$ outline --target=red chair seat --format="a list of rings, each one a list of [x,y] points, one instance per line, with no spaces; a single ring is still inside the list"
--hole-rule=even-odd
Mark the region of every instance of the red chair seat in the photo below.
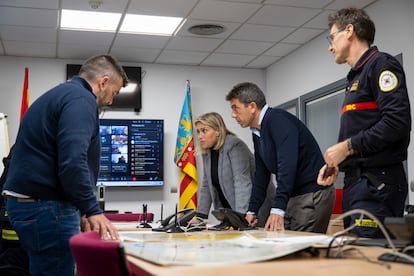
[[[101,276],[107,275],[116,276],[130,276],[135,274],[130,273],[127,264],[123,246],[119,241],[105,241],[101,239],[98,232],[94,231],[87,232],[82,232],[71,237],[69,241],[70,248],[76,264],[77,275],[82,276],[100,275]]]
[[[342,214],[342,197],[343,189],[336,189],[336,197],[332,214]]]

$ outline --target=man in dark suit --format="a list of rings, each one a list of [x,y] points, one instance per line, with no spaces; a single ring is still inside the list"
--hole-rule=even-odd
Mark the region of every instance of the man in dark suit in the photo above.
[[[333,185],[325,187],[318,185],[316,181],[320,167],[325,163],[320,149],[315,139],[307,127],[296,117],[284,110],[271,108],[267,105],[263,91],[255,84],[246,82],[237,85],[226,95],[226,100],[230,102],[233,117],[243,127],[251,127],[255,153],[255,164],[256,168],[246,220],[253,226],[257,223],[257,212],[265,197],[271,174],[275,174],[277,185],[275,196],[273,200],[271,212],[267,220],[264,228],[269,231],[290,230],[325,233],[328,225],[335,198],[335,191]]]

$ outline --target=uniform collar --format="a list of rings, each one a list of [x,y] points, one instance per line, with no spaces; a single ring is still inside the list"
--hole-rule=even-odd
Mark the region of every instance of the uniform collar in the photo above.
[[[358,71],[362,69],[364,65],[368,62],[369,59],[379,52],[378,48],[376,46],[372,46],[363,54],[355,65],[349,72],[347,78],[349,79]]]

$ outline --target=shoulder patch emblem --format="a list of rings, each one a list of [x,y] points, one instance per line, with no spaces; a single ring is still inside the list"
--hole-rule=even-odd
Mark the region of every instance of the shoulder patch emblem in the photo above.
[[[393,90],[397,87],[398,83],[398,79],[396,75],[392,72],[388,70],[384,70],[380,75],[379,80],[379,86],[381,91],[384,92],[389,92]]]

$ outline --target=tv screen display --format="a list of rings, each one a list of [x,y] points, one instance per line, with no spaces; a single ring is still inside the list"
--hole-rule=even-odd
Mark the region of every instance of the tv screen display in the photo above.
[[[97,185],[110,186],[164,186],[163,157],[164,121],[156,119],[100,119],[101,154],[100,169]]]
[[[112,105],[107,107],[107,109],[132,109],[137,112],[141,111],[142,103],[142,96],[141,73],[141,67],[123,66],[124,71],[127,75],[129,81],[127,86],[122,88],[119,94],[113,98],[113,102]],[[77,64],[67,64],[67,80],[71,79],[73,76],[78,74],[81,67],[81,65]]]

